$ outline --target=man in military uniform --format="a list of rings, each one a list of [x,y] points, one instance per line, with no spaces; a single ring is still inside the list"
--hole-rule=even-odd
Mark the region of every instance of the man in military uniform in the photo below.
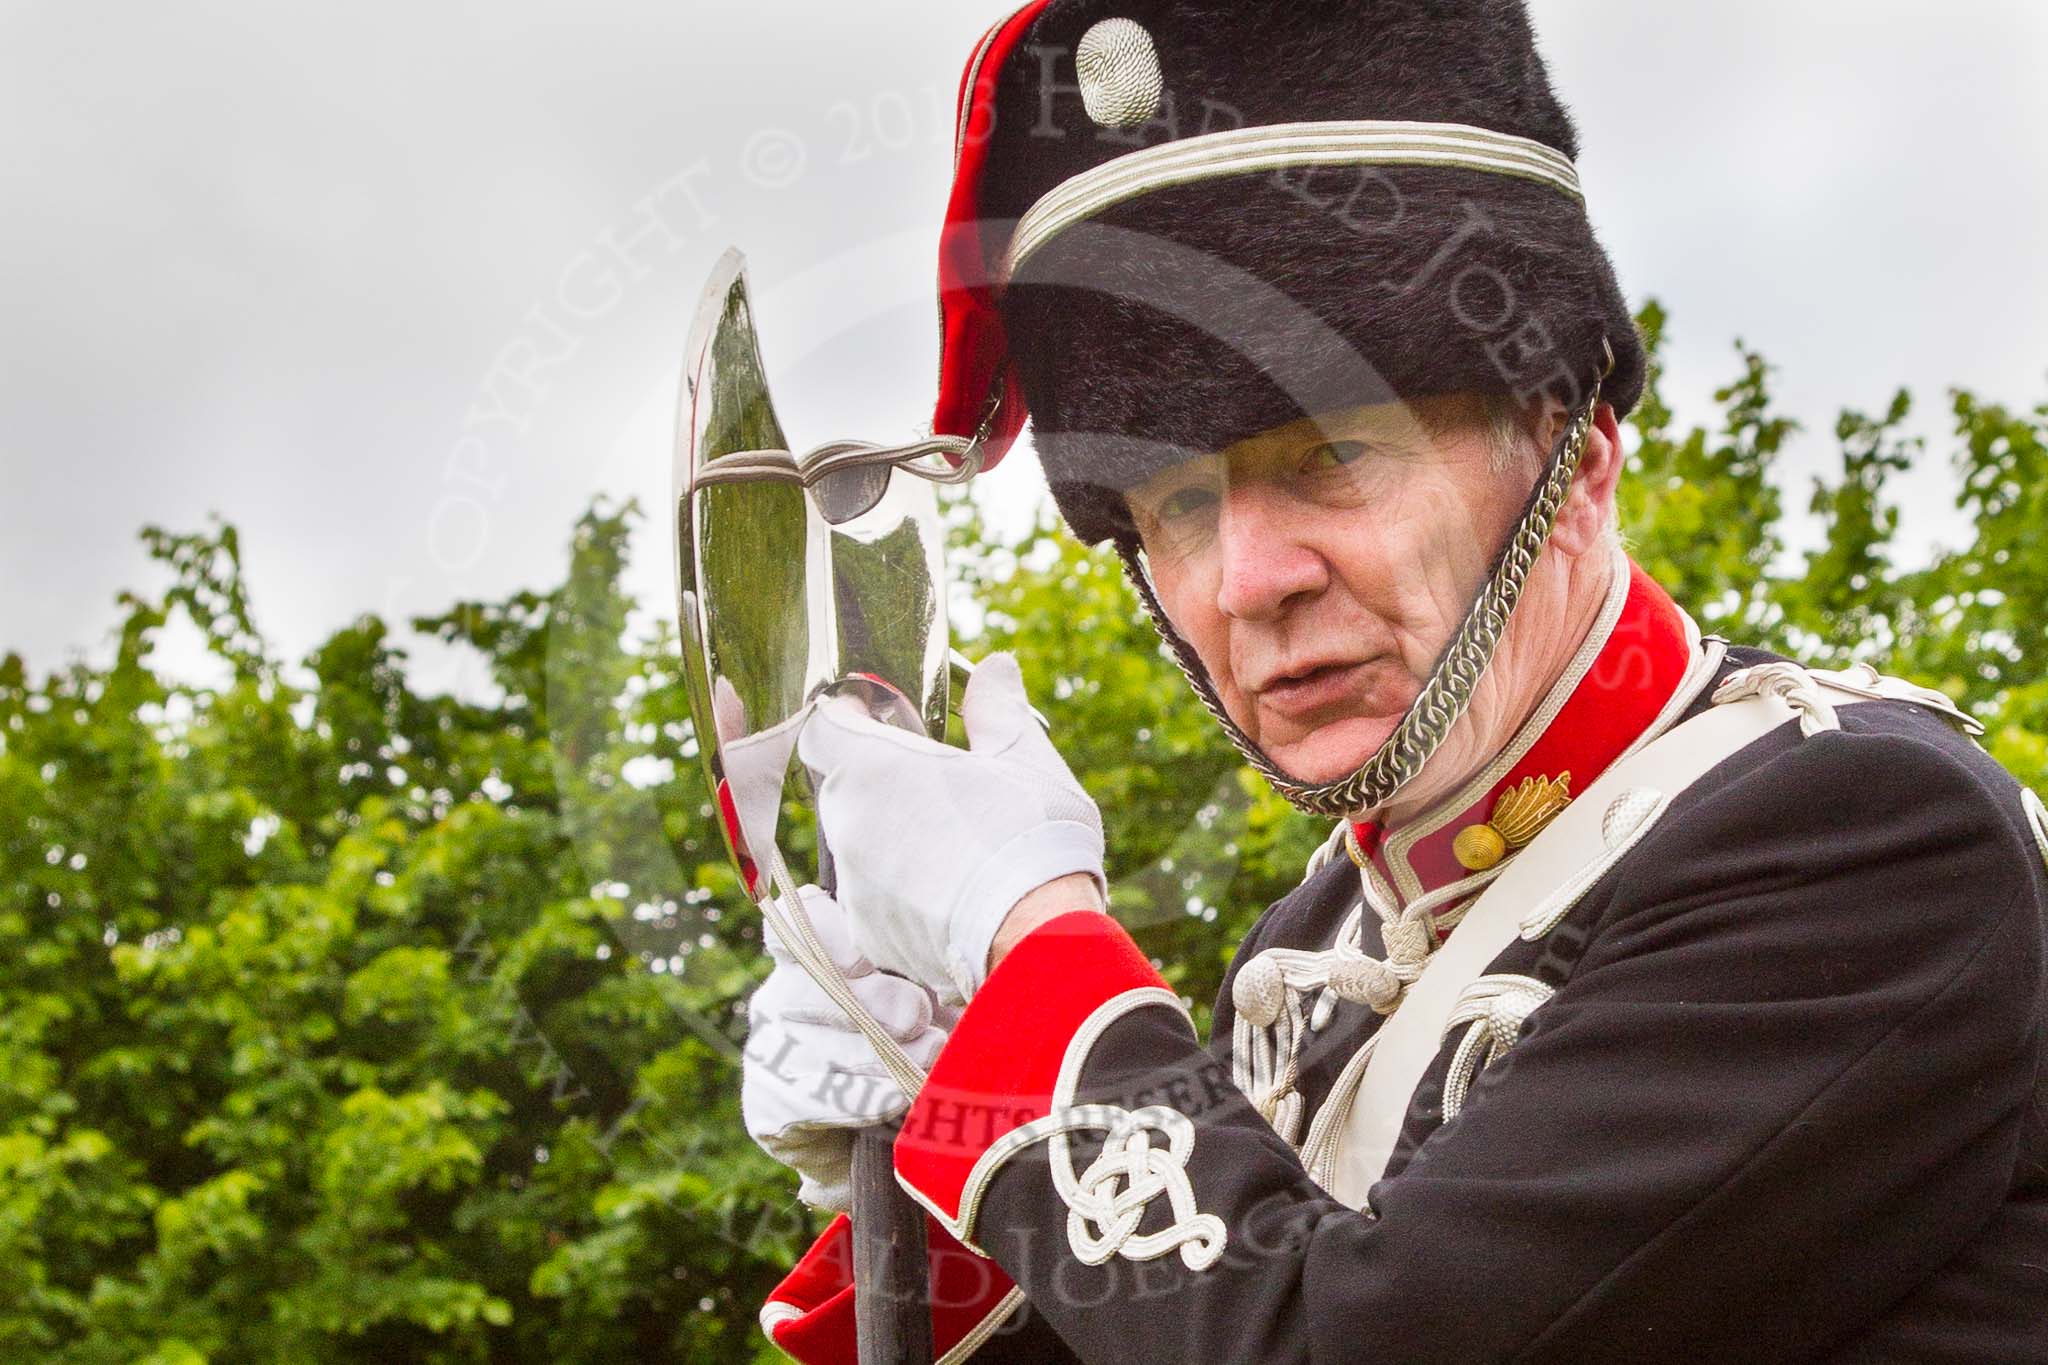
[[[1001,659],[984,666],[963,701],[971,748],[953,751],[828,706],[801,738],[839,854],[840,899],[807,898],[863,1002],[932,1070],[914,1103],[880,1084],[821,1103],[821,1071],[858,1071],[859,1039],[786,965],[755,1000],[754,1023],[804,1041],[748,1063],[749,1124],[827,1206],[843,1195],[846,1125],[904,1111],[896,1173],[933,1217],[936,1331],[945,1360],[2048,1360],[2048,1151],[2042,806],[1985,756],[1945,697],[1867,672],[1819,673],[1709,638],[1622,553],[1613,520],[1622,420],[1643,391],[1645,355],[1584,209],[1573,125],[1552,92],[1519,0],[1037,1],[988,34],[963,82],[959,171],[943,249],[944,371],[938,427],[1000,454],[1029,412],[1054,494],[1077,536],[1114,544],[1198,697],[1277,790],[1337,828],[1301,887],[1270,909],[1238,952],[1205,1050],[1178,1000],[1104,909],[1101,825]],[[771,1335],[801,1360],[852,1359],[843,1219],[763,1310]]]

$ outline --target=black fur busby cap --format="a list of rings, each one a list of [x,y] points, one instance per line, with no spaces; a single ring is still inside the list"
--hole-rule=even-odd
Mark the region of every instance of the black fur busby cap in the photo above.
[[[1641,396],[1646,358],[1622,292],[1579,198],[1548,182],[1461,165],[1355,165],[1303,164],[1153,186],[1057,233],[1025,260],[997,297],[1003,330],[1052,490],[1073,532],[1090,543],[1133,534],[1122,493],[1168,465],[1310,415],[1396,399],[1468,392],[1577,404],[1604,369],[1604,341],[1616,358],[1601,394],[1625,414]],[[1073,178],[1140,150],[1243,128],[1373,121],[1468,126],[1530,140],[1576,160],[1577,131],[1552,89],[1521,0],[1048,0],[1001,59],[977,200],[983,223],[1008,225]]]

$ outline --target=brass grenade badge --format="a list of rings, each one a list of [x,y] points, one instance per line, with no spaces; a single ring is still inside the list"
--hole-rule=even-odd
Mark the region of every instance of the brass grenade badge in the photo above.
[[[1462,829],[1454,840],[1453,853],[1460,865],[1472,872],[1486,872],[1533,840],[1571,801],[1571,774],[1567,771],[1554,779],[1533,776],[1504,792],[1497,801],[1489,821]]]

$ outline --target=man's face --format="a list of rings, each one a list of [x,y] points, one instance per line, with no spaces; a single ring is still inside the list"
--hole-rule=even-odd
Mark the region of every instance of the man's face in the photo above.
[[[1174,625],[1200,656],[1230,717],[1280,768],[1301,781],[1320,784],[1348,776],[1381,746],[1417,695],[1468,607],[1527,497],[1533,460],[1502,470],[1480,399],[1452,397],[1360,408],[1274,429],[1223,451],[1162,472],[1131,492],[1128,500],[1161,602]]]

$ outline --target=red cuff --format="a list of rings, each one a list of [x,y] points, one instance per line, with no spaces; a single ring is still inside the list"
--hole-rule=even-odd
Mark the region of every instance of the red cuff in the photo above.
[[[777,1347],[804,1365],[853,1365],[858,1353],[853,1281],[853,1240],[849,1218],[840,1215],[772,1293],[761,1311],[761,1324]],[[1013,1283],[998,1266],[964,1248],[933,1220],[928,1219],[933,1341],[941,1357],[975,1334],[985,1338],[1014,1312]]]
[[[972,1208],[962,1215],[962,1198],[978,1160],[999,1138],[1050,1113],[1055,1085],[1075,1035],[1103,1004],[1135,990],[1163,990],[1165,983],[1121,927],[1101,912],[1080,912],[1056,918],[1030,933],[1002,960],[964,1012],[906,1118],[893,1149],[898,1180],[964,1240],[972,1235]]]

